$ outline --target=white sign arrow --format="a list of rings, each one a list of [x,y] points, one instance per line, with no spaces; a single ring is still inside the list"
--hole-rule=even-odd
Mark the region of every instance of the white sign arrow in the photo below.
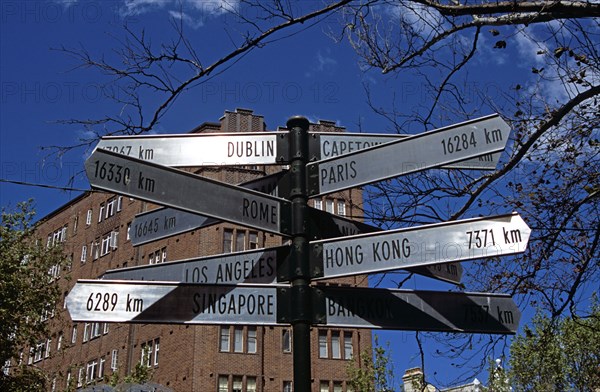
[[[327,194],[346,189],[432,168],[460,162],[465,160],[503,151],[509,136],[510,128],[497,114],[412,136],[401,140],[380,145],[333,158],[315,162],[307,165],[309,192],[311,196]]]
[[[135,158],[167,166],[174,166],[179,167],[233,165],[264,165],[283,164],[287,162],[287,149],[278,147],[282,141],[286,140],[288,133],[284,132],[261,133],[253,132],[252,133],[208,134],[143,135],[135,136],[103,137],[97,146],[98,149],[103,149]]]
[[[531,230],[517,213],[510,215],[471,219],[441,223],[355,236],[311,242],[311,266],[322,273],[314,277],[322,279],[368,273],[374,273],[397,269],[507,255],[525,252]]]
[[[290,223],[282,218],[289,215],[290,201],[263,194],[259,192],[224,183],[175,169],[147,162],[97,148],[86,161],[85,167],[88,178],[93,188],[102,189],[154,203],[233,222],[278,234],[288,234]]]

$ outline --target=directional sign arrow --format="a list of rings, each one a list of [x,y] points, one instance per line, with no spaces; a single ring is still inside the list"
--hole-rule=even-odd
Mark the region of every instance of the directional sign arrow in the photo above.
[[[319,153],[314,155],[319,159],[331,158],[372,147],[386,143],[406,139],[412,135],[406,134],[366,134],[346,133],[326,132],[314,133],[310,133],[319,139]],[[495,170],[502,153],[498,152],[484,155],[457,163],[450,164],[442,166],[441,168],[452,169],[466,169],[489,170]]]
[[[422,226],[320,241],[310,242],[311,269],[315,274],[314,278],[319,279],[379,272],[404,268],[498,256],[525,252],[531,230],[517,213],[509,215],[471,219],[427,225]]]
[[[317,296],[321,298],[314,307],[317,311],[316,324],[323,324],[327,326],[357,328],[437,331],[444,332],[462,332],[496,334],[515,334],[519,324],[521,313],[510,296],[498,294],[395,290],[367,288],[352,288],[328,286],[317,286]]]
[[[161,208],[136,215],[131,224],[131,242],[134,247],[143,244],[176,235],[189,231],[209,226],[221,222],[221,220],[202,215],[179,210],[171,208]],[[249,181],[239,185],[244,188],[258,191],[262,193],[267,193],[277,196],[279,191],[285,192],[287,188],[287,171],[283,171],[274,174]]]
[[[279,266],[285,262],[290,250],[290,245],[280,247],[264,249],[259,249],[234,253],[175,261],[164,263],[109,270],[103,275],[103,279],[116,280],[134,280],[167,281],[186,283],[207,284],[221,284],[256,283],[269,284],[277,281]]]
[[[204,324],[243,324],[272,325],[277,324],[278,303],[277,296],[278,286],[251,285],[237,286],[177,284],[163,282],[79,280],[66,298],[67,308],[73,321],[98,322],[158,323]]]
[[[288,150],[285,146],[287,142],[287,132],[267,133],[251,132],[253,133],[207,134],[153,135],[103,137],[97,146],[98,149],[102,149],[163,165],[180,167],[187,166],[249,165],[265,165],[280,164],[288,162]]]
[[[221,222],[221,220],[171,208],[160,208],[154,210],[136,215],[131,224],[130,236],[132,245],[137,246],[154,241],[183,233],[189,231],[209,226]]]
[[[492,115],[413,136],[400,140],[365,149],[341,156],[307,164],[309,194],[313,196],[326,194],[403,175],[458,162],[484,155],[500,152],[504,149],[511,129],[498,115]]]
[[[163,166],[100,149],[96,149],[86,161],[85,166],[87,175],[92,187],[191,212],[197,213],[278,234],[288,234],[290,222],[288,221],[290,206],[289,201],[239,187]]]

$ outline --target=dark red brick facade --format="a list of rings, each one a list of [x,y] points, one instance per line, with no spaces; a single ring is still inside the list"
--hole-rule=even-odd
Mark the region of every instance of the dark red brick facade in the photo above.
[[[145,347],[150,355],[146,357],[152,372],[152,381],[177,391],[220,391],[219,386],[226,385],[227,391],[234,391],[241,384],[242,391],[284,392],[292,379],[292,354],[286,339],[290,330],[286,327],[242,327],[240,331],[232,326],[209,326],[130,324],[102,324],[98,326],[72,322],[62,302],[48,322],[52,325],[52,335],[39,344],[38,352],[25,349],[20,360],[45,369],[50,375],[51,388],[57,391],[67,390],[67,379],[73,388],[99,384],[117,375],[122,379],[142,360],[142,351]],[[258,248],[281,245],[285,240],[275,235],[224,223],[135,247],[127,238],[128,225],[136,214],[158,207],[145,202],[102,192],[87,192],[41,220],[36,231],[42,241],[61,242],[65,252],[72,260],[70,271],[61,271],[59,279],[65,296],[78,279],[98,278],[108,269],[149,264],[149,258],[166,262],[204,255],[223,253],[223,231],[228,230],[245,234],[245,248],[251,247],[249,233],[257,234]],[[312,332],[312,390],[346,391],[347,357],[371,349],[371,335],[369,330],[320,329],[315,327]],[[220,123],[206,123],[191,132],[246,132],[267,130],[263,118],[249,110],[239,109],[234,112],[226,112]],[[280,170],[273,167],[246,168],[187,169],[228,183],[238,183]],[[360,215],[362,195],[359,189],[328,196],[338,205],[343,202],[346,216]],[[367,286],[366,276],[337,279],[334,284]],[[310,127],[319,131],[343,131],[333,123],[323,121]],[[224,331],[229,332],[229,353],[223,350]],[[328,358],[319,358],[326,342]],[[237,344],[242,336],[243,344]]]

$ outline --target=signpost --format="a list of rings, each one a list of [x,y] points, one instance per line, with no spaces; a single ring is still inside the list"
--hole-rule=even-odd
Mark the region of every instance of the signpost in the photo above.
[[[136,246],[193,230],[219,223],[221,220],[202,215],[179,210],[171,208],[162,208],[136,215],[131,224],[131,237],[132,245]],[[285,179],[288,173],[287,171],[282,171],[274,174],[249,181],[239,185],[244,188],[255,190],[262,193],[267,193],[277,197],[280,191],[284,193],[290,188],[286,185]]]
[[[324,132],[322,133],[311,133],[319,138],[319,152],[318,159],[324,159],[331,158],[391,142],[405,139],[412,136],[407,134],[357,134],[330,132]],[[468,159],[458,163],[448,164],[441,167],[447,169],[465,169],[488,170],[495,170],[501,156],[502,152],[498,152],[480,156],[476,158]]]
[[[310,196],[323,195],[350,188],[449,164],[456,163],[483,155],[501,152],[504,148],[508,139],[510,128],[497,114],[409,137],[401,140],[372,147],[341,156],[312,163],[307,165]]]
[[[86,172],[92,187],[115,192],[143,200],[240,224],[277,234],[288,234],[290,221],[288,220],[290,204],[287,200],[266,195],[258,192],[227,184],[174,169],[154,164],[97,148],[85,163]]]
[[[277,286],[252,285],[240,286],[175,284],[166,282],[79,280],[67,297],[67,307],[73,321],[98,322],[161,323],[190,324],[246,324],[269,325],[277,324]]]
[[[103,149],[134,158],[167,166],[182,167],[203,166],[240,165],[270,165],[286,163],[289,159],[287,155],[287,132],[277,133],[262,133],[255,132],[251,133],[158,135],[103,137],[97,146],[97,149]]]
[[[374,273],[403,268],[468,260],[520,253],[525,251],[530,234],[530,229],[516,212],[515,214],[488,218],[480,218],[426,225],[418,227],[394,230],[371,234],[351,236],[343,238],[311,242],[311,270],[315,272],[314,280],[368,273]]]
[[[201,284],[226,284],[255,283],[268,284],[277,282],[279,267],[286,261],[291,247],[287,246],[265,249],[259,249],[241,252],[176,261],[164,263],[109,270],[103,275],[103,279],[118,280],[135,280],[166,281]]]
[[[442,332],[459,332],[501,334],[514,334],[517,330],[521,314],[511,297],[507,295],[472,293],[394,290],[369,288],[319,287],[320,295],[324,298],[323,307],[317,313],[319,319],[316,323],[334,327],[437,331]]]
[[[73,321],[104,322],[267,325],[292,324],[295,392],[311,391],[310,329],[315,325],[343,327],[505,334],[516,332],[521,314],[509,295],[393,290],[310,285],[315,280],[403,269],[459,284],[463,270],[458,261],[520,253],[526,249],[531,230],[517,214],[478,218],[387,231],[308,207],[308,197],[322,195],[436,167],[493,169],[509,137],[509,127],[497,114],[451,126],[385,143],[383,136],[308,134],[308,119],[295,116],[288,121],[289,132],[205,135],[188,135],[104,138],[84,165],[92,187],[171,207],[136,216],[132,227],[136,245],[223,220],[288,237],[290,242],[284,246],[106,271],[105,280],[80,280],[67,296],[67,305]],[[167,166],[266,165],[289,164],[289,171],[238,186],[230,185],[174,169]],[[324,158],[310,163],[311,157]]]

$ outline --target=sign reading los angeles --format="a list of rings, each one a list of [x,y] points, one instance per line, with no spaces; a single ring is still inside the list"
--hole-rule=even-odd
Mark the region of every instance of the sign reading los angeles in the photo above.
[[[263,284],[274,283],[278,280],[278,267],[285,262],[290,250],[290,245],[266,249],[261,249],[175,261],[164,263],[109,270],[103,275],[103,279],[116,280],[134,280],[167,281],[186,283],[207,284],[217,284],[222,285],[244,283],[259,283]]]

